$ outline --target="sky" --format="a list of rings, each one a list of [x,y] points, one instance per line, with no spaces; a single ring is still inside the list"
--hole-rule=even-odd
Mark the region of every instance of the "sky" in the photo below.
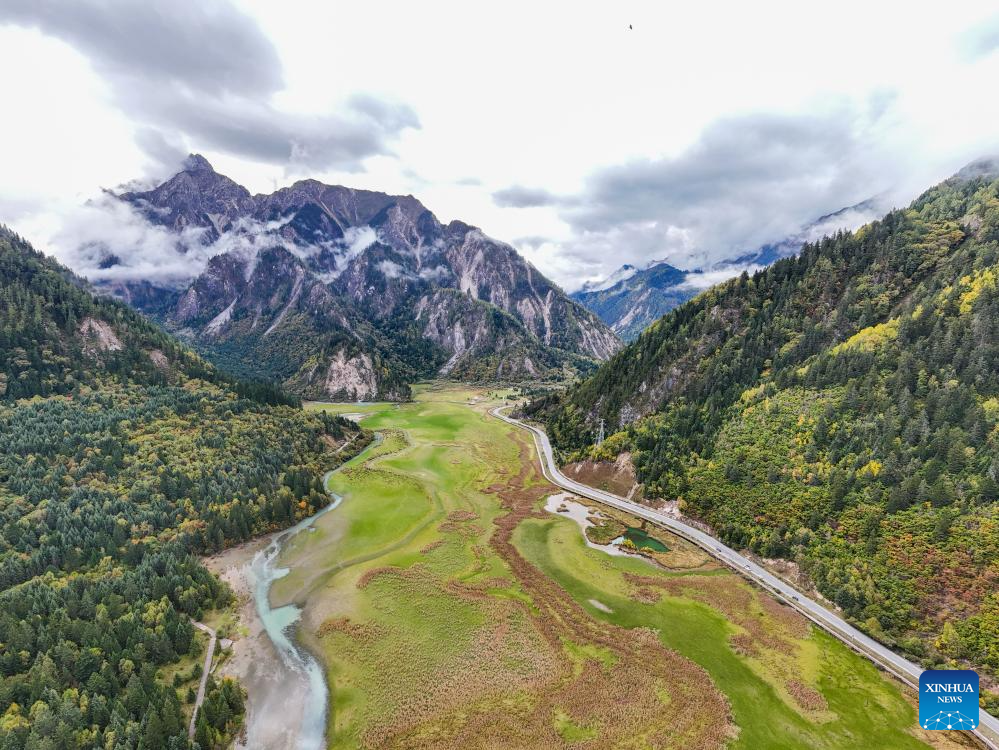
[[[178,0],[158,4],[115,0],[4,0],[0,5],[0,53],[5,111],[0,121],[0,219],[43,249],[70,263],[77,245],[113,231],[122,214],[102,192],[129,183],[152,184],[173,174],[187,153],[203,153],[217,169],[255,192],[268,192],[303,178],[416,196],[444,222],[459,218],[512,245],[568,291],[622,266],[666,260],[682,268],[711,268],[762,244],[783,239],[824,214],[876,197],[877,210],[907,202],[975,157],[999,153],[999,13],[994,2],[903,3],[899,2],[615,3],[324,2],[244,0]],[[161,242],[144,228],[129,226],[131,242]],[[853,224],[874,217],[851,211]]]

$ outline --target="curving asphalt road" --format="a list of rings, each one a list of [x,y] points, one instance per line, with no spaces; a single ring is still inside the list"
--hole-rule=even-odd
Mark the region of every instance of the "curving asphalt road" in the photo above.
[[[543,430],[500,413],[505,407],[497,407],[489,413],[508,423],[530,431],[541,456],[543,473],[550,482],[571,492],[629,513],[663,527],[695,544],[790,605],[831,634],[917,690],[922,667],[900,656],[855,628],[838,615],[786,583],[755,563],[708,534],[668,515],[618,496],[572,480],[561,473],[555,462],[551,445],[546,434]],[[991,750],[999,750],[999,720],[980,709],[980,724],[973,734]]]

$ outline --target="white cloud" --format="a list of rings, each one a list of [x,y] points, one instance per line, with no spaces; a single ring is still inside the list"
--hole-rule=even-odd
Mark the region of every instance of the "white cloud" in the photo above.
[[[203,151],[218,168],[255,192],[269,192],[304,174],[329,182],[394,193],[414,193],[444,221],[463,219],[498,239],[533,238],[517,245],[537,267],[567,288],[620,267],[664,257],[682,266],[718,257],[744,233],[747,245],[888,189],[900,204],[979,154],[999,151],[999,99],[987,95],[999,77],[994,0],[957,0],[944,6],[849,1],[826,7],[789,1],[718,6],[690,4],[529,2],[519,0],[486,9],[461,2],[318,4],[305,0],[181,3],[156,11],[129,4],[86,0],[63,13],[51,0],[15,0],[4,5],[5,19],[16,11],[20,26],[0,24],[0,67],[12,71],[3,94],[12,116],[0,120],[0,219],[32,240],[42,238],[40,212],[79,202],[99,188],[162,172],[184,152]],[[707,171],[689,170],[662,195],[653,190],[628,207],[602,189],[619,166],[631,177],[661,175],[663,165],[705,165],[692,157],[717,123],[746,123],[763,115],[794,120],[835,110],[872,125],[848,128],[847,148],[795,166],[803,149],[787,152],[787,173],[802,172],[767,201],[745,201]],[[702,216],[682,194],[688,185],[711,185]],[[825,194],[820,188],[829,175],[820,163],[840,177]],[[747,180],[744,190],[763,195],[759,181]],[[530,186],[531,192],[502,193],[513,186]],[[580,201],[576,213],[568,211],[565,198]],[[657,202],[683,210],[658,211]]]
[[[151,224],[131,206],[108,195],[103,195],[81,206],[65,207],[51,223],[52,234],[35,238],[41,246],[75,271],[92,281],[113,281],[143,279],[168,286],[181,287],[205,267],[209,259],[220,252],[219,248],[202,245],[203,229],[190,228],[179,234]]]
[[[401,265],[393,261],[385,259],[377,264],[377,269],[388,279],[394,279],[404,275],[405,271]]]
[[[707,271],[692,272],[687,274],[684,279],[677,287],[683,289],[704,290],[735,277],[745,272],[751,275],[762,268],[757,265],[750,264],[746,265],[728,265]]]
[[[893,208],[891,201],[887,196],[877,196],[860,205],[848,208],[818,221],[806,228],[801,237],[803,241],[813,242],[827,235],[833,235],[840,230],[852,230],[882,216]]]
[[[341,242],[345,251],[337,256],[337,268],[342,271],[349,263],[372,245],[379,240],[376,230],[369,226],[362,226],[358,227],[348,227]]]
[[[595,279],[584,284],[581,288],[589,292],[603,291],[631,278],[639,269],[632,265],[626,264],[605,278]]]
[[[152,223],[134,206],[106,193],[81,205],[65,205],[55,211],[35,215],[29,225],[34,228],[32,234],[40,249],[47,251],[79,274],[94,282],[118,282],[143,280],[171,288],[182,288],[204,270],[211,258],[228,252],[245,261],[247,279],[253,271],[259,251],[280,246],[304,260],[319,252],[318,246],[301,247],[281,236],[279,230],[289,219],[261,222],[246,217],[238,219],[230,229],[209,245],[203,243],[207,229],[192,226],[178,233]],[[352,252],[351,248],[345,246],[343,253]],[[361,243],[354,237],[355,246]]]
[[[296,248],[296,253],[302,253],[311,256],[325,249],[333,254],[334,270],[318,273],[323,282],[329,283],[338,278],[346,269],[351,261],[379,240],[376,230],[369,226],[359,226],[357,227],[348,227],[341,239],[303,248]]]
[[[442,265],[431,268],[425,268],[420,270],[418,277],[426,281],[439,282],[448,279],[451,275],[451,271],[446,267]]]
[[[408,271],[401,265],[391,260],[386,259],[379,262],[376,267],[387,279],[394,279],[402,277],[410,279],[418,279],[431,282],[440,281],[450,276],[451,272],[445,266],[438,266],[431,268],[424,268],[417,274]]]
[[[176,164],[183,150],[176,141],[179,133],[210,148],[248,159],[270,162],[289,169],[323,170],[335,167],[356,170],[365,158],[390,152],[389,144],[403,129],[420,127],[415,113],[407,105],[356,92],[344,98],[333,112],[304,114],[278,109],[271,100],[285,85],[279,52],[255,19],[227,0],[177,0],[161,5],[118,0],[7,0],[0,8],[0,21],[38,31],[66,42],[85,56],[107,84],[121,113],[140,125],[136,140],[149,157],[166,169]]]

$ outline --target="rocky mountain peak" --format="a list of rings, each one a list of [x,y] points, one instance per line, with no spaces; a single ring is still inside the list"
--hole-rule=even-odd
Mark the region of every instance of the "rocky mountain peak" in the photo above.
[[[280,380],[309,397],[330,397],[355,390],[338,387],[345,362],[366,363],[376,375],[364,397],[385,396],[413,378],[436,375],[511,379],[559,374],[567,367],[587,367],[614,354],[621,342],[601,321],[569,298],[509,246],[458,220],[444,226],[415,196],[387,194],[304,179],[272,193],[253,195],[229,178],[215,172],[204,157],[191,154],[182,171],[151,191],[120,195],[154,223],[179,231],[201,227],[203,243],[211,245],[228,236],[239,249],[215,258],[164,316],[166,324],[188,332],[244,374]]]
[[[248,190],[231,179],[215,171],[206,158],[198,154],[190,154],[185,161],[183,170],[150,191],[124,193],[117,197],[135,206],[151,222],[179,230],[189,227],[204,227],[208,230],[205,237],[206,242],[213,242],[232,226],[233,221],[247,213],[252,206],[251,196]]]
[[[190,172],[203,172],[201,171],[215,172],[214,168],[206,158],[200,154],[192,154],[188,155],[183,164],[183,171]]]

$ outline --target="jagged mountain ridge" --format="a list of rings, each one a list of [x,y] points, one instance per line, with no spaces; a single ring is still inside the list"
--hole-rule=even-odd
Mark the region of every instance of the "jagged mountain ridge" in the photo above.
[[[221,250],[172,305],[163,306],[163,296],[127,285],[122,292],[139,305],[157,305],[164,323],[196,342],[201,349],[238,373],[278,378],[308,397],[405,397],[407,381],[432,375],[514,379],[585,369],[612,355],[620,341],[599,319],[566,295],[508,246],[457,220],[444,225],[416,199],[304,180],[268,195],[254,194],[213,169],[203,157],[192,155],[181,172],[152,190],[119,195],[149,221]],[[453,328],[442,330],[445,319]]]

